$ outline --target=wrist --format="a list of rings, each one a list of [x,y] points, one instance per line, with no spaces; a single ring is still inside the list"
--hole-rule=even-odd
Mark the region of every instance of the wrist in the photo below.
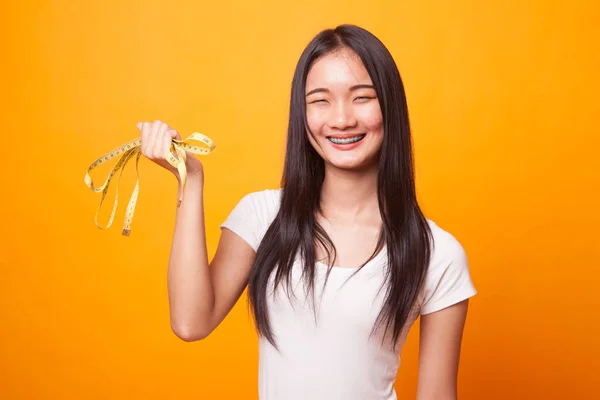
[[[203,171],[197,171],[195,172],[187,173],[186,182],[186,186],[195,185],[202,185],[204,180],[204,176]],[[179,185],[181,185],[181,181],[179,175],[177,175],[177,180]]]

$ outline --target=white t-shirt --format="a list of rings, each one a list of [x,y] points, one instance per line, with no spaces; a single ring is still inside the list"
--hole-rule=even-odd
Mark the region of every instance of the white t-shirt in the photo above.
[[[385,290],[380,291],[387,253],[385,248],[356,274],[347,280],[357,269],[334,267],[323,290],[324,277],[328,267],[320,262],[316,263],[317,273],[315,288],[316,310],[306,298],[300,273],[302,268],[298,257],[292,271],[292,285],[295,294],[290,298],[285,291],[285,284],[280,285],[277,292],[267,298],[269,316],[279,352],[265,338],[259,337],[259,396],[261,400],[396,400],[394,384],[400,363],[400,352],[410,327],[419,315],[435,312],[477,294],[470,277],[466,255],[460,243],[450,234],[428,219],[434,237],[434,246],[426,280],[418,301],[394,349],[381,344],[381,330],[369,338],[384,300]],[[221,226],[235,232],[256,251],[265,233],[278,212],[281,189],[270,189],[251,193],[242,198]]]

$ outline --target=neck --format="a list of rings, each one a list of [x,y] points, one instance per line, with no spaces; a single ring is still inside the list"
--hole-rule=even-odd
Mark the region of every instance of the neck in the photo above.
[[[377,183],[378,171],[376,165],[370,168],[362,170],[351,170],[353,171],[339,169],[326,164],[325,169],[325,176],[321,191],[321,208],[324,215],[328,218],[346,220],[380,220],[378,200]]]

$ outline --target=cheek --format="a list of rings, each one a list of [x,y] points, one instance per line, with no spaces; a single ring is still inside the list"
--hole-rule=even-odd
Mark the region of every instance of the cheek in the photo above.
[[[317,136],[320,132],[324,124],[325,120],[323,113],[319,113],[318,111],[308,109],[307,112],[307,121],[309,129]]]
[[[308,128],[306,131],[306,135],[309,141],[312,146],[322,157],[323,155],[319,145],[314,141],[313,134],[317,138],[319,137],[322,130],[322,123],[318,115],[313,112],[307,111],[307,115],[306,113]]]
[[[383,125],[383,120],[382,116],[381,111],[378,105],[375,105],[371,107],[365,107],[361,112],[360,118],[362,125],[370,131],[374,133],[382,133]]]

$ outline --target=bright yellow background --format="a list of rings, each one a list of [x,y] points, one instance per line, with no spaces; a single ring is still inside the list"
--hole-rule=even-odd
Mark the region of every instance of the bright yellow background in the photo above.
[[[278,186],[282,164],[292,72],[303,48],[319,30],[345,22],[360,24],[381,38],[395,57],[406,86],[414,135],[419,196],[426,215],[458,238],[467,250],[478,294],[472,301],[464,339],[459,382],[460,399],[593,399],[599,395],[598,295],[600,182],[598,165],[600,100],[600,6],[597,0],[564,2],[552,1],[307,1],[294,4],[282,1],[108,1],[32,1],[2,3],[2,173],[0,313],[0,397],[4,399],[219,399],[256,398],[257,343],[244,298],[208,340],[189,344],[176,338],[169,326],[166,274],[175,212],[176,182],[169,173],[142,159],[140,200],[129,239],[120,235],[123,213],[134,182],[134,166],[130,163],[123,182],[118,216],[111,230],[101,231],[92,223],[98,199],[83,183],[85,169],[96,157],[137,136],[135,122],[161,119],[178,128],[184,137],[196,130],[213,137],[218,147],[205,161],[208,244],[211,255],[216,247],[220,223],[244,193]],[[416,390],[418,327],[416,322],[405,347],[397,387],[400,399],[412,399]],[[110,211],[110,201],[101,215],[104,223]],[[93,174],[101,182],[107,168]]]

